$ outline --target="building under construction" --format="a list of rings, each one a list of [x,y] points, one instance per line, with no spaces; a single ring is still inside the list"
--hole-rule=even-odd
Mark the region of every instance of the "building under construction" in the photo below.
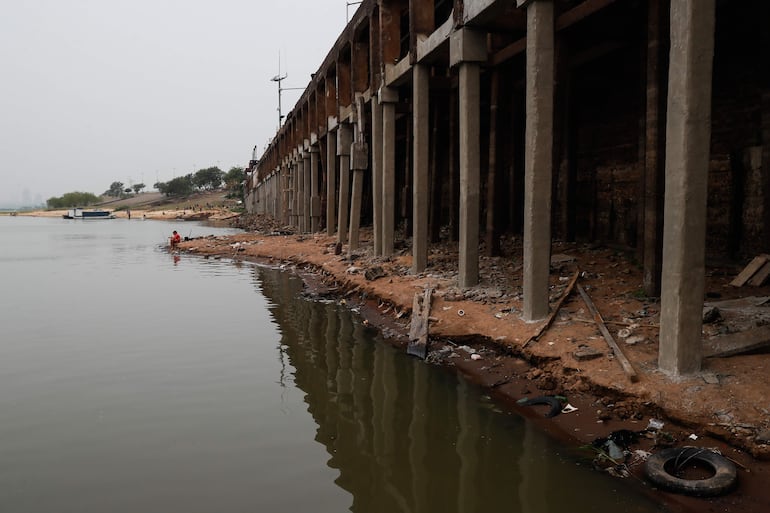
[[[533,322],[549,314],[549,266],[552,240],[598,242],[633,252],[644,269],[645,292],[661,298],[659,368],[673,375],[697,372],[701,365],[701,336],[705,265],[710,260],[740,260],[770,250],[770,35],[770,2],[752,0],[364,0],[266,150],[247,170],[247,209],[269,214],[302,232],[324,231],[356,250],[360,225],[372,225],[374,255],[391,256],[397,237],[409,242],[415,274],[426,270],[430,245],[445,236],[458,242],[459,287],[477,285],[480,253],[497,254],[501,235],[513,234],[523,239],[523,319]]]

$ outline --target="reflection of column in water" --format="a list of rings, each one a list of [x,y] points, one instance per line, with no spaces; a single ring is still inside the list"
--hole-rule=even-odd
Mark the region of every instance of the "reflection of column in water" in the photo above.
[[[371,392],[372,411],[371,420],[373,435],[373,455],[378,464],[381,464],[381,457],[384,453],[384,438],[385,428],[383,416],[384,410],[385,374],[384,366],[385,362],[384,346],[377,344],[374,350],[374,371]]]
[[[413,474],[411,482],[413,487],[412,491],[413,511],[429,511],[429,483],[430,470],[427,464],[428,457],[427,446],[429,435],[427,419],[431,407],[429,395],[429,383],[426,368],[422,366],[412,365],[411,381],[412,397],[412,411],[411,420],[408,428],[409,450],[409,468]]]
[[[353,326],[352,353],[353,400],[355,419],[357,427],[360,449],[368,453],[371,448],[367,446],[371,437],[369,430],[369,419],[371,412],[369,399],[371,382],[371,370],[370,345],[364,332],[364,326],[359,322],[355,322]]]
[[[519,489],[519,497],[522,511],[532,511],[549,509],[545,507],[549,502],[548,484],[549,473],[547,469],[549,459],[544,456],[548,450],[545,438],[537,433],[535,427],[529,422],[525,422],[520,464],[522,477]]]
[[[396,446],[396,413],[398,406],[398,392],[396,379],[397,373],[397,367],[395,359],[395,351],[383,351],[384,360],[383,371],[385,377],[383,386],[382,415],[383,445],[381,454],[385,463],[390,463],[386,456],[394,453]]]
[[[465,382],[458,380],[457,385],[457,403],[459,430],[457,442],[457,451],[460,457],[458,495],[457,500],[459,513],[474,513],[480,510],[477,503],[479,497],[476,485],[480,470],[478,454],[476,445],[479,435],[479,426],[476,406],[472,402],[468,392],[468,386]]]
[[[338,390],[340,394],[344,396],[344,401],[348,401],[349,396],[352,392],[352,382],[351,367],[352,353],[349,341],[351,340],[353,328],[350,316],[348,312],[341,312],[340,319],[340,335],[338,339],[338,347],[340,358],[340,362],[337,377]]]
[[[339,362],[338,354],[339,334],[339,327],[337,309],[336,305],[327,305],[326,311],[327,317],[327,326],[325,338],[325,357],[327,373],[326,375],[327,383],[327,387],[332,395],[336,395],[337,391],[337,386],[335,378],[337,373]]]

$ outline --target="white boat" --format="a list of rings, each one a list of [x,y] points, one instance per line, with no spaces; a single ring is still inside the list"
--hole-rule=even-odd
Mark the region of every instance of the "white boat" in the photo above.
[[[116,216],[109,211],[97,209],[91,210],[84,210],[80,208],[69,209],[67,213],[61,216],[65,219],[82,219],[86,220],[95,219],[114,219]]]

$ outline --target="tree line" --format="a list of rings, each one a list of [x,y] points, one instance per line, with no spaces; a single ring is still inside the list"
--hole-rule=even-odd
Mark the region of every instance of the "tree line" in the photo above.
[[[226,174],[216,166],[198,170],[200,171],[175,178],[167,182],[159,182],[153,185],[157,190],[167,196],[172,197],[185,196],[200,190],[215,190],[219,189],[224,185],[228,192],[228,197],[237,198],[242,198],[243,188],[244,171],[242,167],[232,167]]]
[[[233,167],[226,173],[215,166],[201,169],[196,172],[175,178],[167,182],[156,182],[153,187],[168,197],[183,197],[202,190],[208,191],[221,189],[223,185],[227,191],[227,197],[241,199],[243,198],[243,180],[245,176],[243,167]],[[91,193],[81,192],[70,192],[58,197],[52,197],[47,200],[48,208],[55,209],[90,206],[102,202],[102,198]],[[101,195],[116,198],[124,198],[130,196],[132,192],[138,194],[147,187],[142,182],[127,188],[122,182],[116,181]]]

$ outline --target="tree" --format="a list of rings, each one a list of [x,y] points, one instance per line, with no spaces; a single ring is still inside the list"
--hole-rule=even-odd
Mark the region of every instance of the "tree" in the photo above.
[[[165,195],[169,197],[174,196],[183,196],[191,194],[195,190],[195,186],[193,182],[193,174],[188,174],[188,175],[177,177],[168,182],[156,184],[156,187]]]
[[[243,182],[245,178],[244,168],[240,167],[233,167],[224,175],[224,180],[227,191],[227,197],[232,198],[243,199]]]
[[[47,208],[56,209],[88,206],[99,202],[99,198],[95,195],[91,193],[79,192],[70,192],[58,197],[52,197],[47,200]]]
[[[104,195],[118,198],[122,196],[124,188],[124,183],[116,181],[112,183],[107,191],[105,191]]]
[[[146,187],[145,184],[141,183],[137,184],[135,184],[133,185],[133,189],[136,194],[139,194],[143,188],[144,189]]]
[[[212,190],[220,187],[222,183],[225,173],[215,166],[209,168],[201,169],[194,174],[193,181],[195,186],[200,189]]]

